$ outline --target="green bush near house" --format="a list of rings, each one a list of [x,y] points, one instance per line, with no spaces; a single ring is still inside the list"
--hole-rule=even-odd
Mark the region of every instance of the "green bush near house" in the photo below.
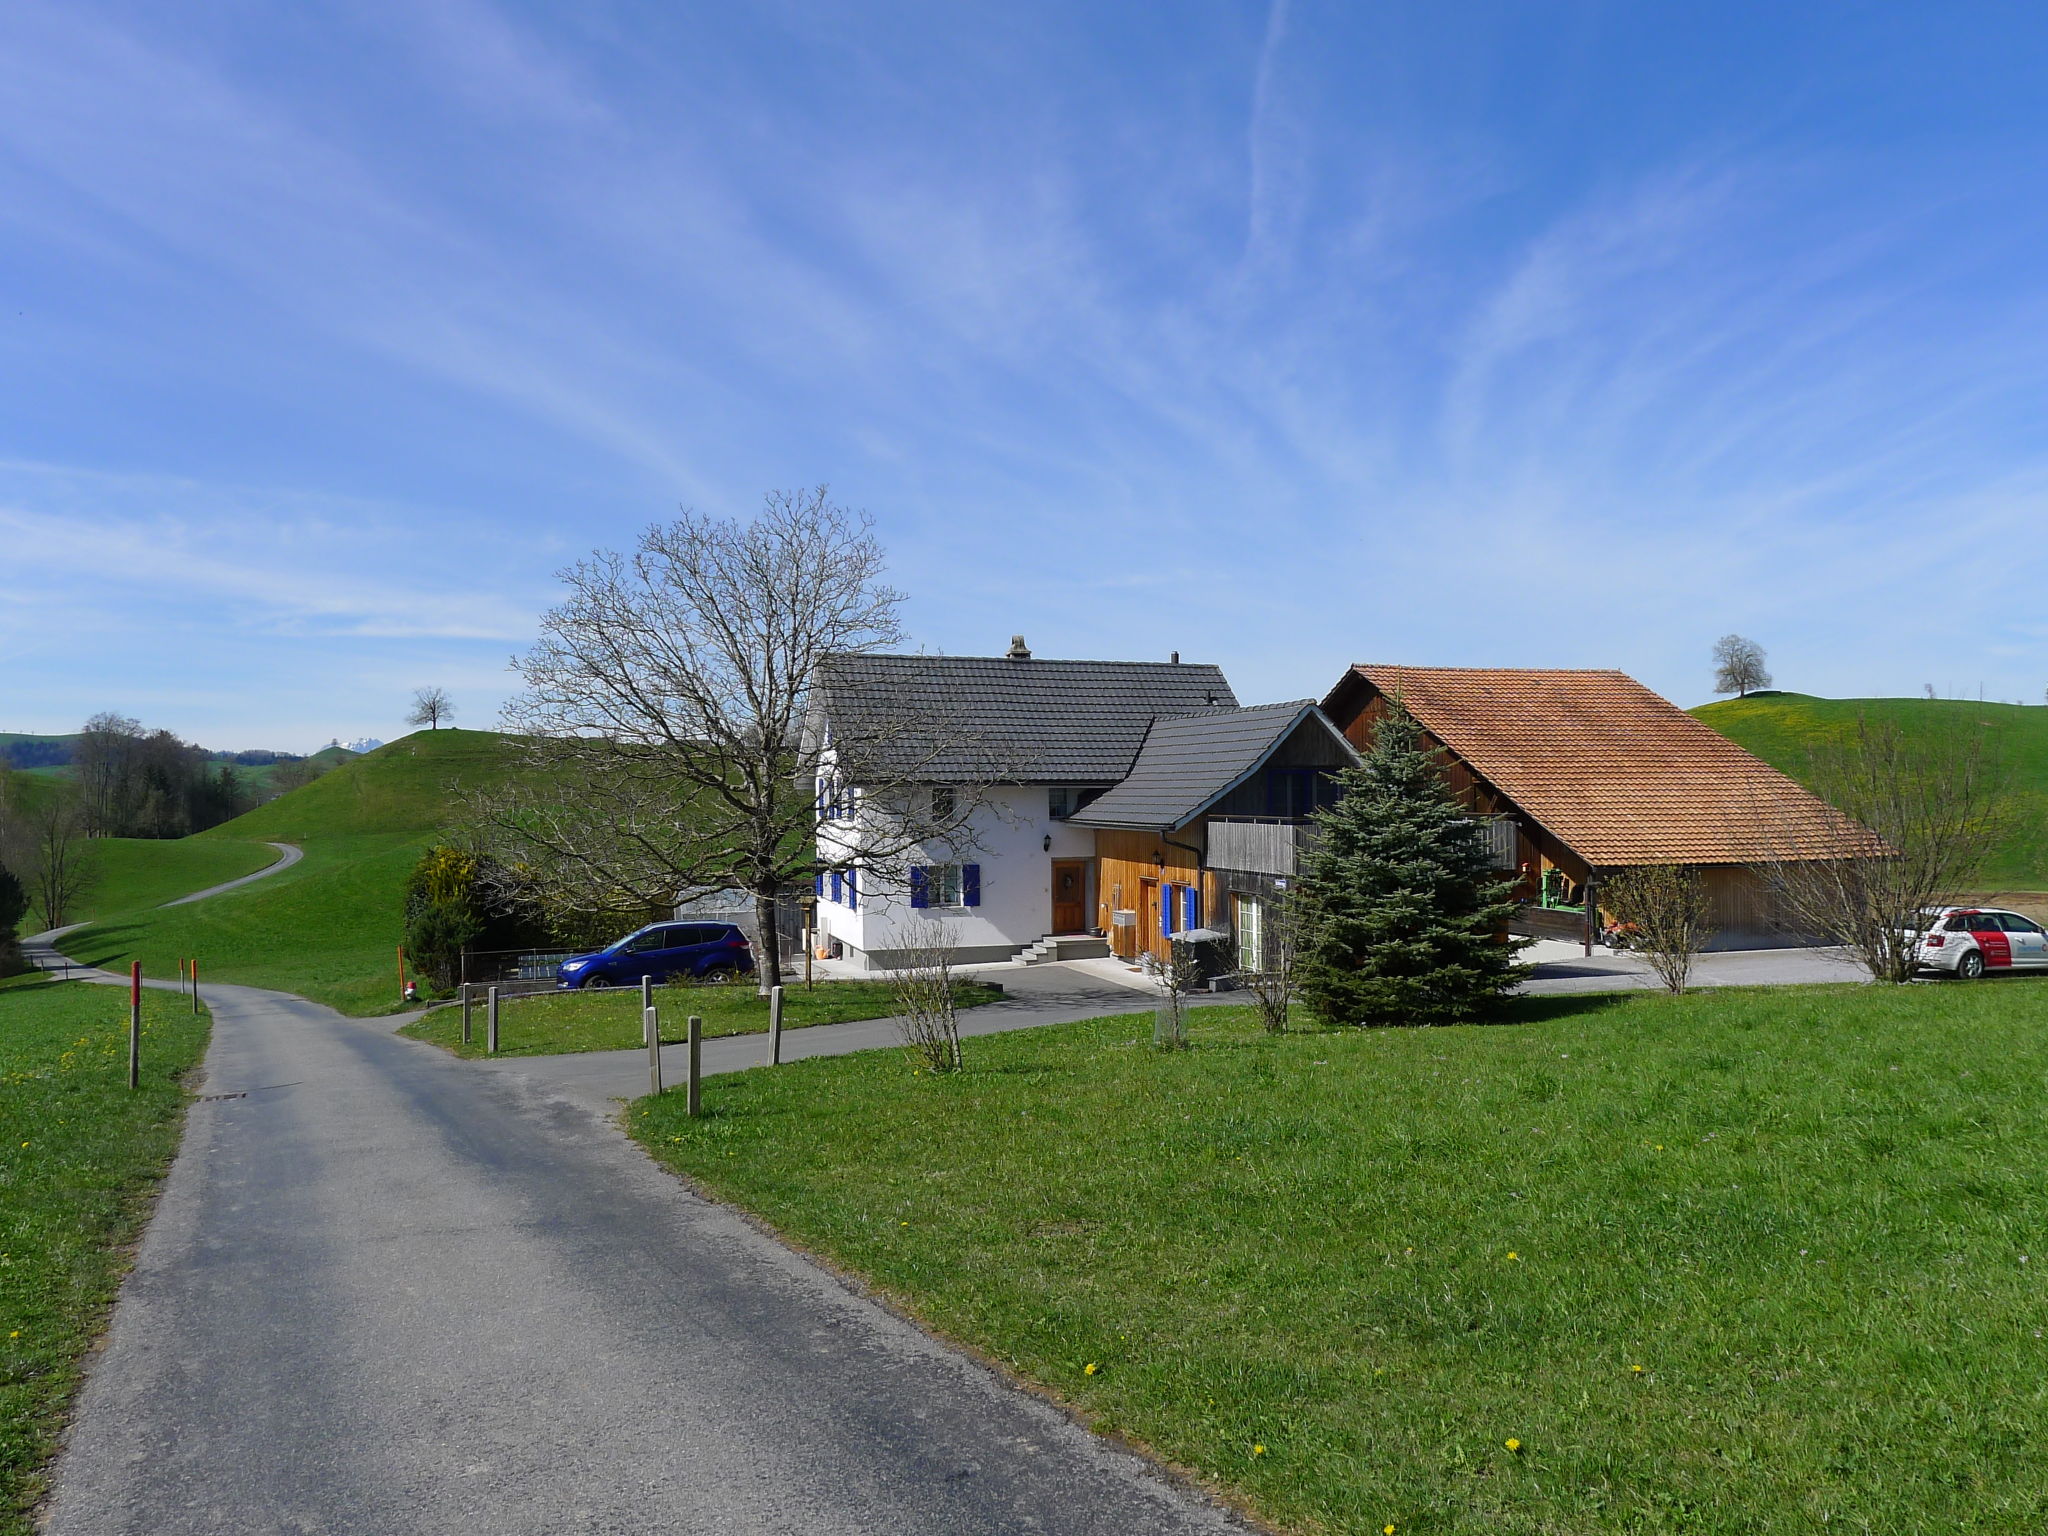
[[[1248,1009],[1197,1010],[1191,1051],[1161,1056],[1128,1017],[976,1039],[959,1076],[917,1077],[893,1051],[810,1061],[710,1080],[698,1121],[671,1095],[634,1104],[628,1123],[655,1155],[877,1287],[921,1319],[1052,1389],[1101,1429],[1131,1436],[1290,1529],[1336,1532],[2028,1532],[2048,1528],[2048,1182],[2048,982],[2022,978],[1975,985],[1792,988],[1519,1000],[1505,1026],[1265,1034]]]
[[[187,1099],[179,1080],[203,1054],[210,1022],[174,993],[145,992],[141,1089],[127,1087],[127,996],[118,988],[24,976],[0,985],[0,1536],[26,1536],[86,1353],[103,1328],[126,1266],[125,1250],[142,1228],[150,1197],[177,1148]]]
[[[499,1055],[546,1055],[635,1048],[643,1043],[639,990],[622,988],[529,995],[501,1001]],[[686,1019],[693,1014],[703,1019],[704,1038],[766,1032],[769,1006],[751,981],[729,985],[665,986],[654,989],[664,1044],[686,1040]],[[796,1028],[889,1016],[897,1009],[893,991],[887,981],[823,981],[808,989],[793,985],[785,988],[784,1028]],[[435,1044],[468,1058],[485,1055],[481,1008],[473,1009],[471,1043],[460,1040],[460,1008],[441,1008],[402,1028],[400,1033]],[[966,1009],[999,999],[1002,992],[976,982],[955,982],[956,1005]]]

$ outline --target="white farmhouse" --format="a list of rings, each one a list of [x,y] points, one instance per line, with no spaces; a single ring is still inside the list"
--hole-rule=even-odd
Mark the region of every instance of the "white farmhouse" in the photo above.
[[[1005,656],[838,655],[825,659],[811,725],[827,741],[864,741],[867,773],[851,751],[842,770],[828,751],[818,790],[823,815],[818,849],[829,870],[817,881],[818,936],[848,958],[878,969],[901,963],[906,924],[923,916],[943,917],[962,963],[1010,960],[1031,951],[1071,958],[1108,953],[1098,918],[1105,893],[1097,890],[1096,833],[1068,819],[1128,776],[1156,719],[1237,710],[1237,701],[1219,667],[1198,664],[1037,659],[1018,636]],[[933,834],[897,852],[906,811]]]

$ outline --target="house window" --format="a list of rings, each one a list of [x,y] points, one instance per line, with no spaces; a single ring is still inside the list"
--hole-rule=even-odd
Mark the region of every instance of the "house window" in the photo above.
[[[1498,816],[1482,819],[1493,869],[1501,871],[1514,871],[1518,866],[1518,849],[1517,824],[1511,816]]]
[[[856,791],[835,774],[820,775],[817,784],[817,800],[821,818],[830,821],[841,821],[853,819]]]
[[[1255,897],[1239,896],[1235,899],[1236,909],[1236,928],[1239,968],[1244,972],[1257,973],[1264,969],[1263,925],[1264,915],[1262,902]]]
[[[911,903],[912,908],[972,908],[980,905],[980,869],[978,864],[948,864],[913,866],[910,871]]]
[[[931,815],[935,824],[942,825],[950,822],[956,814],[956,790],[950,786],[934,786],[931,790]]]

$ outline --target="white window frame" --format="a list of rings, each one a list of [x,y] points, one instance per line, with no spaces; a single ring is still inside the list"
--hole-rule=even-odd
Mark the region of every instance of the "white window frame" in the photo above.
[[[963,865],[958,862],[925,865],[925,909],[952,910],[965,910]]]
[[[1263,948],[1264,904],[1258,897],[1240,893],[1236,897],[1236,917],[1238,962],[1240,971],[1256,974],[1263,969]]]

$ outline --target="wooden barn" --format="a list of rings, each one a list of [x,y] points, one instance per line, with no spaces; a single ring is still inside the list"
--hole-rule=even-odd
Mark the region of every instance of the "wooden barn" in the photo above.
[[[1712,897],[1717,948],[1785,941],[1757,865],[1771,858],[1861,851],[1867,834],[1784,775],[1620,671],[1413,667],[1360,664],[1352,666],[1325,699],[1322,708],[1353,745],[1363,751],[1393,698],[1410,712],[1442,757],[1448,782],[1463,803],[1493,824],[1496,865],[1517,878],[1525,934],[1579,938],[1600,926],[1600,881],[1632,866],[1679,865],[1699,869]]]

